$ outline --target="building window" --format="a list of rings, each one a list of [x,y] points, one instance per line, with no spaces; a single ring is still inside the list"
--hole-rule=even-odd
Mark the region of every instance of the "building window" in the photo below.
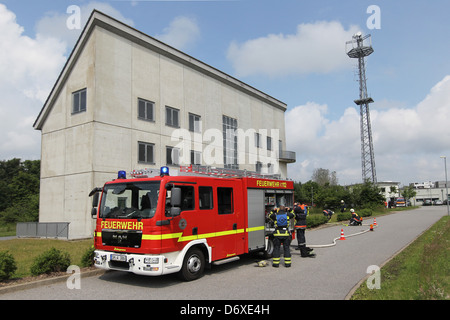
[[[261,148],[261,134],[259,133],[255,133],[255,147],[257,148]]]
[[[236,129],[237,131],[237,120],[223,115],[223,147],[224,163],[224,167],[230,169],[240,169],[237,161],[238,157],[237,138]]]
[[[282,140],[279,140],[278,146],[279,144],[279,148],[278,152],[280,157],[281,157],[283,153],[282,150],[283,152]]]
[[[140,142],[138,142],[138,162],[143,163],[155,164],[154,163],[154,144],[150,143]]]
[[[258,161],[256,163],[256,173],[261,174],[262,172],[262,163]]]
[[[87,98],[86,97],[87,93],[87,89],[85,88],[83,89],[72,93],[72,114],[74,114],[86,111]]]
[[[179,150],[178,148],[170,147],[166,147],[166,164],[169,165],[179,165]]]
[[[197,151],[191,150],[190,155],[190,164],[199,165],[201,165],[201,152]]]
[[[199,133],[201,132],[201,117],[197,115],[190,113],[189,114],[189,131]]]
[[[166,106],[166,124],[167,126],[176,127],[178,128],[179,126],[179,110],[171,107]]]
[[[154,121],[154,104],[153,102],[138,98],[138,119],[150,121]]]
[[[272,139],[271,137],[267,137],[267,150],[270,150],[271,152],[272,148]]]

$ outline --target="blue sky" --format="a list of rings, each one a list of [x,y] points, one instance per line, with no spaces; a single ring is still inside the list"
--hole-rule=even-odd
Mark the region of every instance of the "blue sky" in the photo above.
[[[401,183],[444,180],[443,160],[438,156],[450,154],[450,50],[448,13],[450,9],[449,1],[383,1],[379,0],[363,1],[238,0],[234,1],[59,1],[6,0],[0,2],[0,49],[5,52],[0,60],[0,115],[5,119],[0,131],[4,138],[0,143],[0,160],[15,157],[37,160],[40,156],[40,133],[33,130],[32,125],[81,30],[69,30],[66,24],[69,14],[66,9],[72,5],[80,6],[82,24],[86,21],[92,8],[96,8],[213,66],[286,103],[286,126],[288,149],[297,152],[297,163],[289,165],[289,174],[294,180],[308,181],[316,167],[336,171],[340,184],[361,182],[359,111],[352,101],[358,98],[358,84],[356,80],[356,62],[345,55],[345,44],[357,30],[371,35],[374,52],[367,60],[368,92],[376,102],[370,105],[378,181],[397,181]],[[367,11],[372,4],[379,8],[379,16]],[[379,29],[370,29],[367,20],[379,22]]]

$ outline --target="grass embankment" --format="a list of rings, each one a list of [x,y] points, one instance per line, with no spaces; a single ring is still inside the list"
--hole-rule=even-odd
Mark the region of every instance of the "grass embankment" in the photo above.
[[[399,254],[381,268],[381,289],[368,289],[365,281],[350,299],[355,300],[450,300],[450,217],[446,216],[441,219]]]
[[[14,258],[16,262],[17,268],[13,278],[21,278],[31,275],[30,268],[36,258],[44,252],[52,248],[55,248],[61,251],[69,253],[71,260],[71,264],[81,266],[81,260],[83,255],[93,244],[93,240],[91,239],[86,240],[72,241],[52,239],[14,239],[10,240],[6,240],[0,241],[0,251],[4,251],[7,250]]]

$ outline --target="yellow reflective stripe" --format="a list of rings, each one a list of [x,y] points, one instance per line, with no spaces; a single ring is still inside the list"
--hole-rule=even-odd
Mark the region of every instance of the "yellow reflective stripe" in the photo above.
[[[203,239],[223,236],[242,233],[246,232],[250,232],[262,230],[266,228],[263,226],[254,227],[243,229],[231,230],[216,232],[201,234],[198,235],[182,236],[182,232],[178,233],[162,234],[142,234],[142,240],[161,240],[174,239],[178,239],[178,242],[195,240],[196,239]],[[96,236],[101,238],[102,233],[97,231]]]
[[[265,228],[265,226],[260,226],[256,227],[246,228],[246,232],[250,232],[264,230]]]
[[[174,233],[170,234],[159,234],[155,235],[147,234],[142,235],[142,239],[145,240],[164,240],[169,239],[180,238],[182,235],[182,233]]]
[[[198,235],[198,238],[202,239],[204,238],[208,238],[215,237],[216,235],[216,233],[212,232],[214,233],[209,233]]]
[[[198,235],[194,235],[190,236],[180,237],[178,240],[178,242],[187,241],[195,240],[198,239]]]

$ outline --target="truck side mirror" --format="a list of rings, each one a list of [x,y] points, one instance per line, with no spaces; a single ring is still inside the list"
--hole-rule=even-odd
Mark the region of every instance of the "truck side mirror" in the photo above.
[[[170,216],[172,217],[179,216],[181,212],[181,208],[179,207],[171,207],[170,210]]]
[[[181,205],[181,188],[175,187],[171,189],[171,206],[174,207],[180,207]]]
[[[95,193],[93,196],[92,205],[93,208],[96,208],[98,206],[99,196],[100,194],[99,193]]]
[[[177,187],[173,187],[171,190],[171,201],[170,216],[173,217],[180,215],[181,211],[181,188]]]
[[[99,200],[100,192],[103,190],[100,188],[96,187],[89,193],[89,197],[93,196],[92,202],[92,206],[91,215],[93,219],[95,219],[97,215],[97,209]]]

